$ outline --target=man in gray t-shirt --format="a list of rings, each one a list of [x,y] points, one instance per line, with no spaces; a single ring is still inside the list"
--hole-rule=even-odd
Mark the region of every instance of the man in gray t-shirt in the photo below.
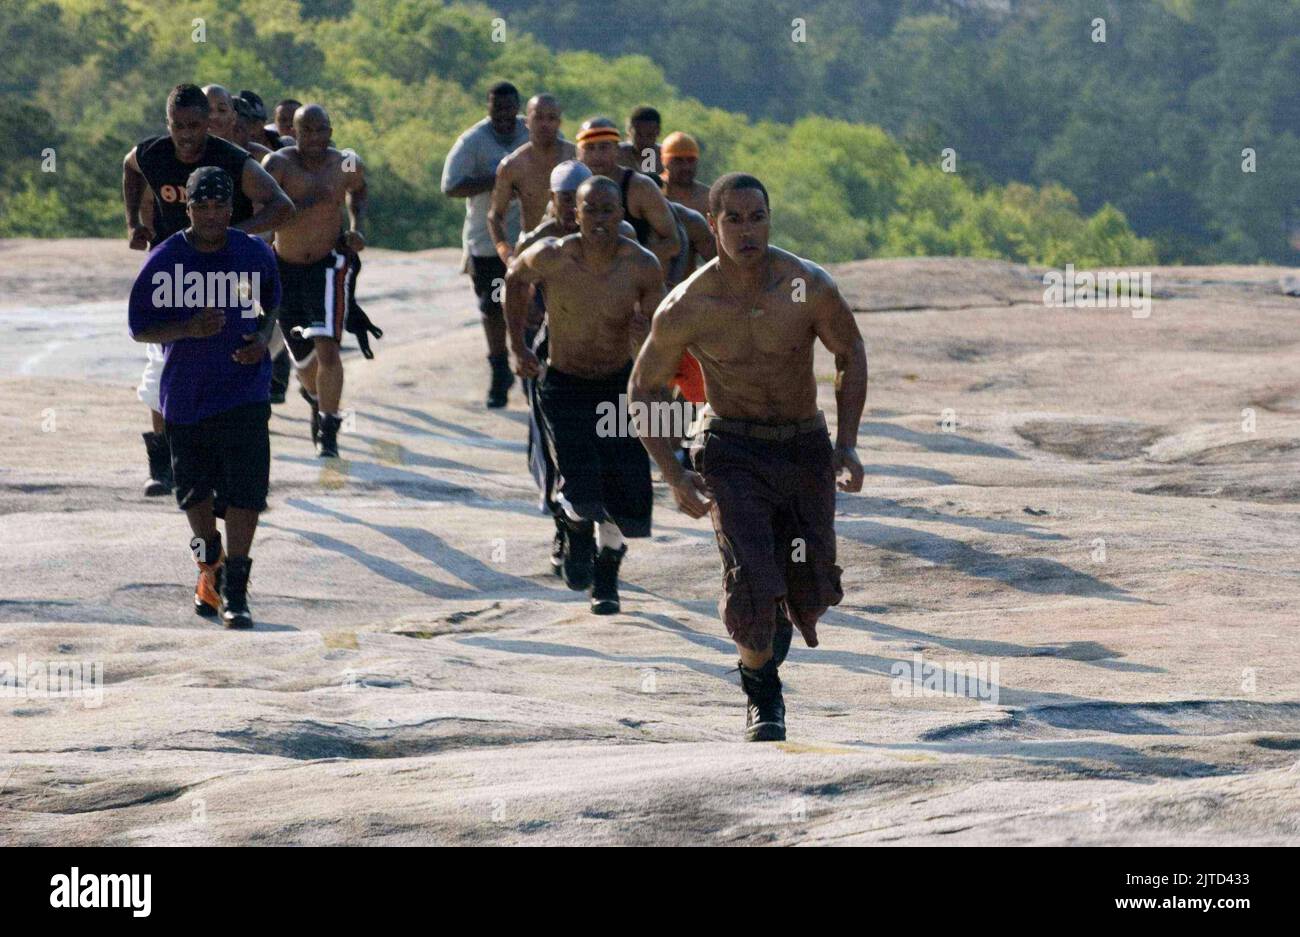
[[[463,230],[465,268],[471,276],[487,339],[492,376],[487,402],[489,408],[505,407],[514,378],[509,366],[506,344],[506,328],[503,310],[505,267],[497,254],[487,223],[496,169],[502,159],[530,140],[524,119],[519,115],[520,95],[510,82],[498,82],[488,92],[488,116],[464,132],[455,142],[445,161],[440,188],[449,197],[467,199],[466,218]],[[520,204],[515,199],[507,212],[507,228],[511,243],[518,237],[520,226]]]

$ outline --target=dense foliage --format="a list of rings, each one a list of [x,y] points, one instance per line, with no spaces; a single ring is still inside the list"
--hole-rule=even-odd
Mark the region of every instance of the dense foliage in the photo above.
[[[1069,120],[1058,131],[1081,138],[1090,168],[1077,174],[1088,195],[1083,210],[1075,196],[1068,135],[1036,152],[1017,128],[1056,117],[1024,114],[1014,128],[999,124],[1009,104],[991,93],[982,113],[962,113],[993,148],[1001,137],[1024,149],[1025,170],[1003,174],[978,148],[958,142],[957,172],[942,171],[938,152],[950,89],[941,83],[929,89],[929,103],[902,98],[868,119],[799,98],[777,56],[764,64],[766,95],[798,105],[745,115],[683,95],[678,87],[725,98],[734,69],[715,68],[716,88],[693,87],[717,43],[749,56],[743,39],[731,44],[710,25],[664,67],[644,55],[605,57],[590,51],[553,52],[519,28],[515,13],[505,13],[504,35],[492,9],[410,0],[4,0],[0,16],[0,229],[0,236],[120,235],[124,228],[120,202],[120,159],[134,141],[162,130],[165,93],[180,80],[255,89],[271,104],[283,96],[324,103],[331,112],[337,143],[357,149],[368,166],[372,192],[371,242],[405,250],[458,244],[464,203],[441,196],[438,186],[443,158],[457,134],[484,114],[483,92],[495,79],[510,78],[526,94],[549,89],[562,100],[570,133],[583,117],[602,112],[621,120],[636,104],[652,102],[664,113],[665,130],[688,129],[703,143],[702,178],[739,168],[760,174],[772,191],[776,242],[824,262],[872,256],[959,254],[1053,264],[1089,265],[1151,263],[1154,245],[1135,236],[1120,209],[1094,197],[1101,177],[1155,161],[1144,149],[1150,138],[1098,124],[1096,141]],[[1213,246],[1216,235],[1234,257],[1256,242],[1244,227],[1220,231],[1196,205],[1169,205],[1164,216],[1189,244]],[[1148,201],[1158,204],[1187,169],[1186,154],[1169,166],[1149,170]],[[962,62],[900,54],[899,63],[961,75]],[[1245,190],[1233,190],[1233,207],[1247,216],[1277,210]],[[820,76],[841,105],[856,95],[849,73]],[[1228,163],[1203,171],[1205,185],[1228,186]],[[923,49],[932,31],[951,28],[929,20],[910,26]],[[1124,95],[1097,101],[1098,113],[1132,106]],[[1015,181],[1040,166],[1059,168],[1034,184]],[[636,28],[671,36],[670,29],[639,16]],[[937,131],[905,119],[914,110],[936,120]],[[1283,158],[1261,142],[1261,166]],[[907,24],[901,20],[879,26],[892,37]],[[989,69],[1014,74],[1013,63],[989,62]],[[537,9],[577,10],[586,4],[568,2]],[[1117,133],[1125,145],[1119,153],[1105,149]],[[56,171],[41,162],[52,148]],[[837,43],[859,41],[845,31]]]
[[[886,129],[917,159],[931,163],[945,146],[956,150],[968,179],[1066,186],[1089,213],[1108,203],[1119,209],[1139,234],[1152,238],[1166,261],[1297,261],[1287,236],[1300,222],[1300,0],[676,0],[651,7],[637,0],[494,0],[508,22],[532,33],[555,50],[581,48],[607,55],[643,53],[662,66],[682,93],[752,117],[790,121],[813,113]],[[1256,172],[1242,172],[1243,149],[1255,151]]]

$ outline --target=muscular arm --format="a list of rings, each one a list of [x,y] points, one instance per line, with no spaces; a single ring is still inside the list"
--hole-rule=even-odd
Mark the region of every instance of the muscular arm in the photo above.
[[[508,263],[512,254],[506,226],[506,219],[510,204],[515,195],[515,163],[508,155],[498,166],[494,181],[487,219],[489,233],[495,244],[497,253],[504,263]]]
[[[123,166],[122,188],[128,228],[139,227],[141,221],[139,213],[144,192],[148,189],[147,183],[139,168],[136,158],[136,150],[133,146],[124,159]]]
[[[147,182],[139,168],[136,156],[136,150],[133,146],[124,159],[122,185],[124,205],[131,247],[135,249],[146,249],[148,238],[143,230],[146,226],[140,215],[141,207],[145,194],[149,189]]]
[[[638,269],[638,302],[630,324],[631,353],[634,357],[638,355],[650,332],[650,311],[658,308],[665,296],[661,266],[651,257],[646,257]]]
[[[350,154],[353,161],[351,170],[345,168],[346,190],[346,207],[349,223],[349,230],[365,237],[363,228],[368,202],[368,189],[363,162],[354,154]]]
[[[822,281],[815,287],[812,308],[814,328],[818,337],[835,357],[836,372],[835,387],[837,411],[836,459],[838,468],[848,467],[851,474],[849,486],[841,485],[842,490],[861,490],[862,470],[855,453],[859,425],[866,400],[868,377],[868,367],[865,344],[853,315],[836,286],[827,274],[819,269],[818,276]]]
[[[638,355],[630,378],[628,392],[630,402],[644,402],[646,412],[654,412],[653,404],[672,401],[670,384],[690,340],[688,300],[681,293],[674,293],[673,297],[662,302],[653,317],[649,334]],[[672,438],[642,434],[641,441],[660,469],[666,483],[675,487],[683,480],[684,472],[674,456]]]
[[[542,276],[542,271],[555,248],[556,241],[548,237],[517,256],[510,262],[505,279],[505,310],[510,348],[513,355],[517,360],[523,360],[533,353],[526,346],[524,335],[528,317],[529,285],[540,283]]]
[[[243,194],[258,208],[251,217],[233,226],[238,229],[250,234],[273,231],[290,221],[295,213],[294,204],[280,187],[276,180],[253,158],[245,160],[240,183]],[[275,159],[273,154],[267,161]]]
[[[653,181],[643,175],[634,174],[630,183],[629,208],[632,213],[646,221],[657,235],[657,239],[650,248],[664,269],[668,268],[673,258],[680,249],[675,219],[671,206]]]
[[[692,209],[682,206],[681,215],[693,251],[704,263],[716,257],[716,243],[706,219],[700,214]]]

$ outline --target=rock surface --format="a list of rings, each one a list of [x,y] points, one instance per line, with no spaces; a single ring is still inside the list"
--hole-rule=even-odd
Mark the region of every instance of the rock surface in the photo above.
[[[785,668],[790,742],[746,746],[734,651],[717,619],[719,564],[709,524],[679,515],[657,485],[654,539],[634,543],[625,563],[624,613],[600,619],[548,572],[550,522],[538,513],[524,461],[525,416],[517,389],[506,411],[484,411],[484,346],[457,251],[366,252],[359,297],[385,333],[372,362],[348,352],[345,404],[354,410],[338,467],[323,467],[310,450],[305,406],[294,394],[272,417],[272,500],[253,551],[254,633],[229,633],[191,614],[188,532],[172,501],[143,499],[145,412],[134,396],[144,351],[125,335],[125,295],[141,257],[115,241],[0,241],[0,308],[11,338],[0,350],[0,663],[103,668],[102,697],[49,697],[35,683],[0,695],[0,843],[13,844],[649,843],[1298,843],[1300,835],[1300,302],[1279,294],[1276,269],[1157,268],[1149,319],[1122,309],[1044,308],[1041,272],[998,262],[949,259],[867,261],[834,268],[868,341],[872,383],[859,446],[868,475],[862,495],[840,495],[837,522],[846,596],[820,627],[821,648],[795,647]],[[955,676],[986,675],[932,697],[894,674],[923,660]],[[823,406],[833,418],[832,360],[818,351]]]

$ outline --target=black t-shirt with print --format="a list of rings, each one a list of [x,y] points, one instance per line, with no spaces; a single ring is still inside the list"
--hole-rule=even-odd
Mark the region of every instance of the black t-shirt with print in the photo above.
[[[154,237],[150,244],[151,248],[190,225],[186,210],[186,181],[196,169],[207,166],[218,166],[230,174],[234,183],[232,225],[248,219],[253,213],[252,203],[242,191],[241,181],[245,162],[251,156],[244,149],[222,138],[209,134],[199,160],[193,163],[184,163],[177,158],[174,143],[168,134],[141,141],[136,147],[137,162],[155,198]]]

